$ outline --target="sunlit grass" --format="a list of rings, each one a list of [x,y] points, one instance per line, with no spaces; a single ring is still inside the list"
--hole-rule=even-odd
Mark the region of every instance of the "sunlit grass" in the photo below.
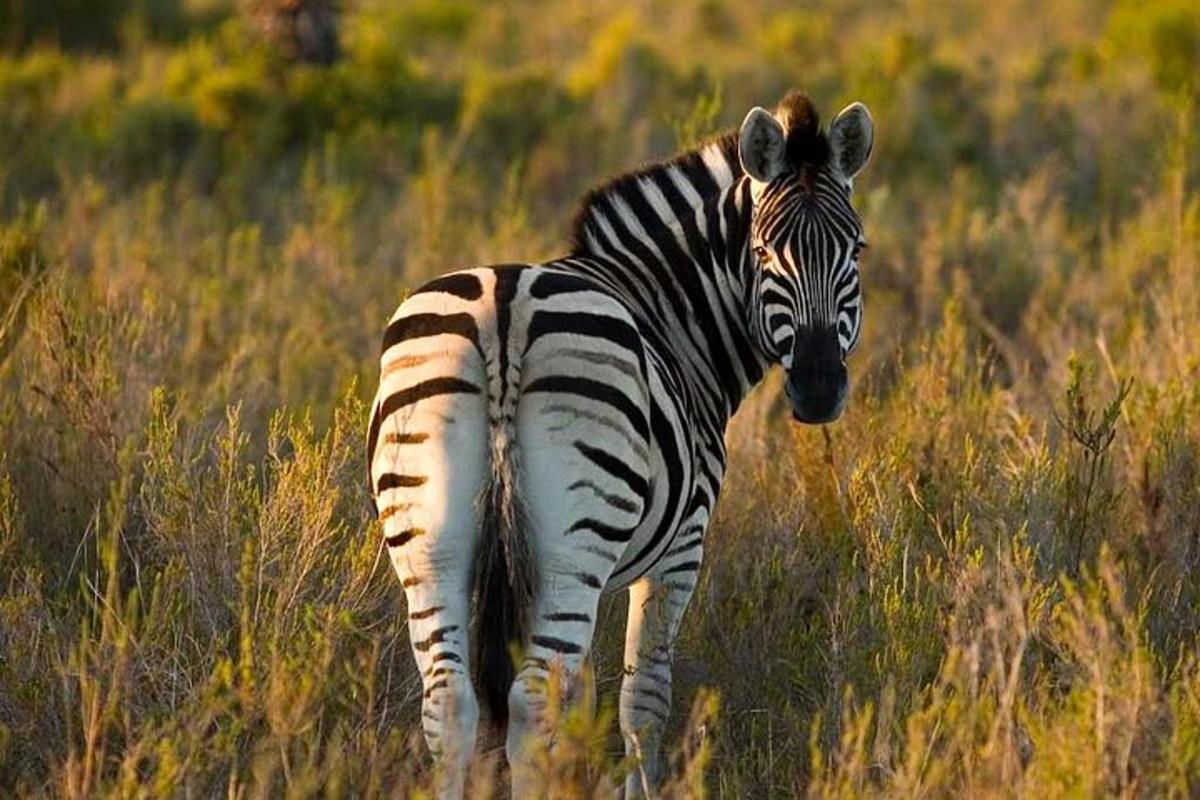
[[[419,735],[420,684],[408,650],[403,597],[367,509],[362,442],[381,326],[408,289],[451,267],[560,255],[575,198],[595,180],[704,137],[796,85],[812,93],[827,118],[851,98],[871,104],[880,145],[855,194],[867,227],[865,339],[851,363],[852,404],[835,426],[803,429],[786,420],[776,375],[748,399],[729,432],[731,466],[676,655],[668,797],[1194,797],[1200,790],[1200,160],[1196,159],[1200,18],[1188,2],[912,3],[901,13],[875,1],[780,10],[773,3],[623,4],[346,3],[342,61],[329,69],[291,66],[257,40],[228,3],[154,0],[135,26],[114,3],[93,28],[61,30],[65,50],[44,43],[0,56],[0,795],[59,796],[416,796],[432,787],[431,764]],[[591,673],[597,700],[563,713],[537,769],[552,797],[610,796],[630,770],[613,722],[625,601],[604,601]],[[487,730],[470,781],[473,796],[503,794],[500,736]]]

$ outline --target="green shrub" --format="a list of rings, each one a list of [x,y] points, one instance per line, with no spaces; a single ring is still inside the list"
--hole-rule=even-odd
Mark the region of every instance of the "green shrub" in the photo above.
[[[1200,92],[1200,81],[1196,80],[1200,72],[1200,12],[1194,4],[1177,0],[1161,0],[1151,3],[1118,2],[1114,5],[1107,22],[1107,37],[1122,51],[1146,60],[1152,68],[1155,80],[1161,90],[1168,92]]]
[[[168,100],[154,99],[122,105],[112,123],[112,139],[108,151],[116,174],[131,182],[178,174],[198,142],[201,134],[201,128],[191,109],[180,103]]]
[[[464,130],[474,135],[480,141],[480,151],[490,157],[505,160],[530,151],[552,128],[569,114],[572,104],[570,97],[548,71],[532,69],[506,72],[476,72],[464,87],[461,125]]]

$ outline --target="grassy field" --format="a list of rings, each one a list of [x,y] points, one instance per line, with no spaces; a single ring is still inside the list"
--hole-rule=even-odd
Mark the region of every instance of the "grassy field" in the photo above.
[[[504,2],[346,0],[342,5],[340,59],[330,67],[297,65],[258,34],[246,6],[216,0],[60,1],[0,6],[0,680],[0,796],[405,796],[428,784],[429,760],[417,735],[420,691],[404,628],[403,597],[367,508],[362,445],[381,326],[409,287],[452,267],[560,255],[575,200],[598,179],[690,144],[799,86],[828,117],[853,98],[867,102],[877,121],[877,150],[856,194],[871,244],[863,265],[867,315],[848,414],[824,429],[791,425],[774,374],[746,404],[728,434],[732,461],[697,592],[677,650],[671,797],[1200,797],[1200,7],[1192,0],[956,0]],[[605,603],[594,665],[600,713],[563,719],[562,751],[542,765],[556,797],[608,796],[623,769],[614,719],[624,598]],[[494,778],[484,757],[473,788],[488,797]]]

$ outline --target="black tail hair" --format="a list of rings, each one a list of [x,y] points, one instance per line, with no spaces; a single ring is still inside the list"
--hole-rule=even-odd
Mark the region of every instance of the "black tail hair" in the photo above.
[[[508,719],[508,693],[515,676],[513,646],[522,650],[528,638],[536,580],[536,565],[528,537],[528,525],[516,484],[518,450],[509,425],[501,421],[493,432],[491,446],[491,478],[482,498],[480,542],[475,569],[474,604],[477,620],[473,660],[478,685],[492,721],[503,726]]]

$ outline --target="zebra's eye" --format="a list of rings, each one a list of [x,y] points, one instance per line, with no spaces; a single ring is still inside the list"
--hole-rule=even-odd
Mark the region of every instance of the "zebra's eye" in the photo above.
[[[755,257],[760,264],[765,265],[769,263],[771,259],[769,251],[764,246],[755,246],[753,249],[753,253]]]

